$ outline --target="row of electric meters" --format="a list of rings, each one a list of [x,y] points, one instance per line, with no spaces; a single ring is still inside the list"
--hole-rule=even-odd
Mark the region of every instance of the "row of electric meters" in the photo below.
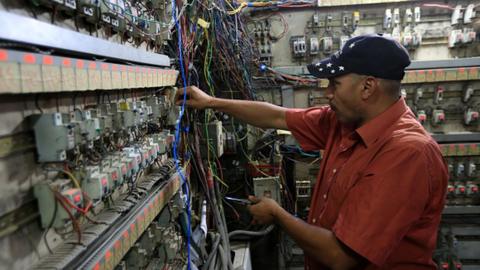
[[[61,228],[70,223],[71,218],[68,211],[75,217],[79,216],[82,211],[88,212],[87,208],[93,207],[126,184],[130,185],[135,184],[138,174],[152,165],[156,161],[164,157],[170,146],[174,136],[167,131],[146,137],[143,141],[129,147],[125,147],[119,151],[114,152],[105,157],[96,165],[85,166],[75,171],[71,172],[71,176],[80,184],[80,187],[75,186],[71,179],[59,179],[52,181],[44,181],[34,186],[34,194],[37,199],[43,228]],[[69,206],[68,210],[62,207],[62,202]]]
[[[83,110],[75,109],[70,113],[48,113],[32,115],[31,122],[34,130],[39,162],[56,162],[65,161],[67,157],[66,151],[74,149],[77,145],[83,145],[87,148],[92,148],[94,141],[98,140],[103,136],[107,136],[111,134],[123,132],[127,134],[150,121],[157,123],[159,119],[166,116],[171,108],[170,102],[163,96],[158,97],[152,96],[145,100],[104,104],[101,104],[93,108]]]

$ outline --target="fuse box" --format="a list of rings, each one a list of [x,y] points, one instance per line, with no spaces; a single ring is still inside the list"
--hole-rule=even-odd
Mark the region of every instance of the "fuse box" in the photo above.
[[[280,190],[280,182],[279,177],[260,177],[258,178],[253,178],[254,192],[255,196],[259,198],[264,197],[268,197],[273,199],[279,203],[281,203]]]
[[[85,176],[82,182],[82,189],[93,202],[95,204],[100,201],[104,198],[111,192],[111,188],[110,184],[108,180],[108,175],[100,172],[100,167],[96,166],[89,166],[85,168]]]
[[[136,174],[139,170],[142,163],[142,157],[140,153],[133,147],[127,147],[123,149],[123,151],[127,157],[132,159],[132,169],[131,167],[132,174]]]
[[[35,135],[38,157],[38,162],[53,162],[64,161],[66,158],[66,151],[75,148],[75,136],[73,127],[64,123],[61,113],[52,113],[50,114],[39,114],[31,116],[31,121]]]
[[[224,136],[222,126],[222,121],[213,121],[205,126],[205,125],[200,128],[203,134],[202,139],[201,137],[200,151],[203,157],[207,156],[209,150],[213,153],[218,157],[222,156],[224,152]]]
[[[54,191],[58,192],[64,199],[69,201],[71,205],[75,206],[78,208],[82,208],[83,204],[83,198],[82,191],[77,188],[71,188],[71,183],[69,180],[62,179],[52,182],[43,182],[34,186],[34,194],[38,201],[38,206],[41,218],[41,223],[43,228],[53,227],[54,228],[62,228],[70,223],[70,218],[67,212],[58,201],[55,196]],[[78,211],[67,203],[65,203],[67,208],[74,216],[78,216]]]

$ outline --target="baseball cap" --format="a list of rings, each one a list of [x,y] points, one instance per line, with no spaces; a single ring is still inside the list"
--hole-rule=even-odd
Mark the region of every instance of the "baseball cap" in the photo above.
[[[404,70],[410,63],[409,55],[406,49],[395,40],[376,34],[371,35],[362,35],[349,39],[341,49],[329,57],[318,62],[307,65],[310,74],[318,78],[328,78],[340,76],[349,73],[354,73],[373,76],[379,78],[394,80],[402,80],[405,74]]]

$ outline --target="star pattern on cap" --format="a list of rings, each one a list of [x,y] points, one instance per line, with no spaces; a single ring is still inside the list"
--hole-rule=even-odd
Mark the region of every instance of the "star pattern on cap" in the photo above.
[[[324,67],[321,62],[317,63],[315,65],[316,69],[317,67],[318,72],[323,72],[323,71],[327,72],[331,74],[335,74],[335,73],[344,71],[345,70],[344,66],[337,66],[335,65],[331,62],[326,63]]]
[[[355,46],[355,42],[354,42],[350,44],[349,47],[351,49]]]

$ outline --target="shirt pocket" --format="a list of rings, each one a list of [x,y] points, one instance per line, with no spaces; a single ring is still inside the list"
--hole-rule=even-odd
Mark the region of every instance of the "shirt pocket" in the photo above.
[[[346,194],[355,184],[360,178],[363,174],[362,172],[349,172],[344,174],[343,176],[341,171],[334,180],[332,187],[332,191],[336,194]]]
[[[362,174],[358,172],[352,173],[348,173],[342,174],[340,171],[332,180],[333,182],[328,195],[329,199],[327,201],[325,212],[324,214],[326,227],[330,228],[335,222],[338,216],[338,214],[344,201],[350,190],[360,178]]]

